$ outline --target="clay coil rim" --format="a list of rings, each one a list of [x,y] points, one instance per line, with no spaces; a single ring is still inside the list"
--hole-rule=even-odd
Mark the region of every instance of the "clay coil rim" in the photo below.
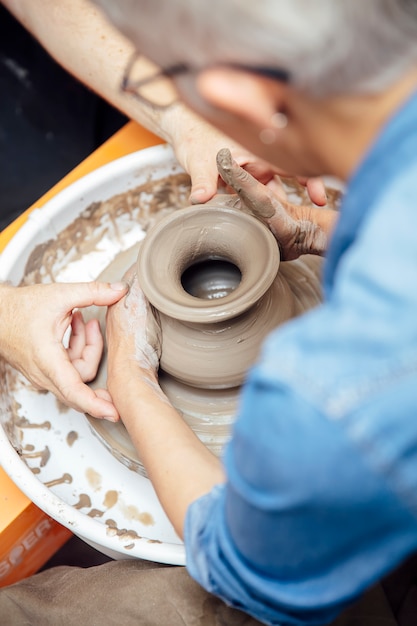
[[[177,210],[159,221],[147,234],[139,251],[137,269],[141,286],[146,296],[153,306],[164,314],[182,321],[202,323],[229,319],[243,313],[262,297],[271,285],[277,274],[280,261],[279,249],[275,238],[266,226],[254,217],[231,207],[207,205],[197,205]],[[194,264],[209,258],[224,260],[236,266],[241,274],[241,281],[234,291],[221,298],[209,300],[196,297],[186,292],[181,281],[184,271]]]

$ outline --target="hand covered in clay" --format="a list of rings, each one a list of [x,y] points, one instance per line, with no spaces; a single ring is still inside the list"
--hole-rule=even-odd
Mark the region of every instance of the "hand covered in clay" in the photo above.
[[[161,333],[157,314],[145,296],[140,286],[134,265],[123,278],[129,285],[129,292],[124,298],[109,308],[107,314],[106,333],[108,352],[108,387],[117,407],[123,395],[127,377],[146,378],[147,381],[156,383],[161,349]]]
[[[298,258],[301,254],[324,254],[327,248],[329,238],[338,212],[328,209],[323,209],[302,205],[296,205],[287,201],[282,193],[277,193],[277,189],[262,184],[245,169],[239,166],[228,149],[221,149],[217,156],[218,171],[222,178],[239,196],[242,209],[248,211],[268,225],[277,240],[280,250],[282,260],[290,260]]]
[[[85,412],[95,417],[116,421],[119,417],[107,390],[93,390],[84,384],[95,377],[102,354],[103,342],[98,321],[92,320],[85,324],[80,312],[73,310],[92,305],[110,305],[120,299],[127,291],[127,285],[120,283],[110,285],[106,283],[90,282],[92,283],[35,285],[23,287],[15,287],[5,284],[0,286],[1,311],[0,316],[0,355],[22,373],[36,388],[53,392],[63,403],[81,412]],[[71,333],[68,349],[63,346],[64,335],[71,325]]]
[[[165,135],[175,151],[178,160],[190,176],[192,185],[190,199],[193,204],[205,203],[217,193],[219,177],[216,162],[216,155],[225,145],[229,149],[235,161],[261,183],[270,185],[272,190],[277,193],[284,192],[278,176],[286,174],[255,156],[180,104],[167,110],[163,122]],[[326,204],[326,195],[324,186],[320,178],[297,178],[300,183],[306,185],[311,200],[316,204],[322,206]]]

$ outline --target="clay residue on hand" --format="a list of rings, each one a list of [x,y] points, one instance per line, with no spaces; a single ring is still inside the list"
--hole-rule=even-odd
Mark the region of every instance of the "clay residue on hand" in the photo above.
[[[255,195],[258,201],[254,203],[250,192],[252,186],[258,186],[259,182],[254,179],[250,174],[236,163],[233,159],[229,149],[225,148],[219,151],[216,158],[218,171],[224,182],[234,189],[247,209],[256,217],[265,222],[275,214],[275,210],[273,206],[266,195],[262,199]]]

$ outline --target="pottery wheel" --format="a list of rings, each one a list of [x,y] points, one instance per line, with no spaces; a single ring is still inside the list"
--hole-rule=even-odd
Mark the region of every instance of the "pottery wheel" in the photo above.
[[[203,443],[215,454],[219,456],[228,440],[238,403],[239,388],[223,389],[206,389],[191,387],[160,371],[159,380],[161,387],[172,403]],[[294,315],[298,315],[321,302],[320,278],[322,261],[318,256],[306,255],[299,259],[281,264],[279,272],[287,282],[295,303]],[[113,456],[130,469],[146,477],[146,472],[140,459],[122,422],[113,423],[105,420],[100,420],[87,416],[91,429]],[[115,282],[121,279],[126,271],[136,262],[140,243],[118,254],[115,258],[97,278],[106,282]],[[105,388],[107,379],[107,355],[105,349],[98,373],[91,386],[95,388]],[[85,319],[98,318],[105,338],[105,322],[106,310],[102,307],[90,307]]]
[[[42,510],[89,543],[113,558],[143,558],[164,563],[185,565],[184,547],[167,519],[149,480],[141,474],[141,465],[137,465],[137,471],[130,471],[130,465],[139,463],[126,431],[119,431],[119,442],[113,443],[114,431],[98,433],[97,426],[109,427],[111,423],[94,420],[94,429],[85,415],[63,405],[51,394],[35,390],[24,377],[0,360],[0,450],[3,467],[22,491]],[[151,226],[165,214],[188,204],[190,181],[180,168],[169,146],[158,146],[128,156],[102,167],[59,194],[39,211],[34,211],[0,257],[0,276],[14,284],[89,281],[107,273],[118,280],[136,259],[137,245]],[[211,401],[201,400],[199,389],[195,389],[185,413],[191,413],[199,402],[205,408],[195,418],[203,441],[219,454],[235,412],[234,399],[224,390],[222,403],[217,390],[217,414],[206,411]],[[320,258],[305,257],[301,260],[281,264],[281,271],[291,282],[298,313],[308,304],[320,302]],[[300,202],[302,189],[289,189],[290,201]],[[85,312],[104,321],[105,310]],[[184,403],[184,391],[178,386],[171,395],[178,393]],[[105,378],[105,357],[99,375]],[[117,457],[123,455],[122,463]]]

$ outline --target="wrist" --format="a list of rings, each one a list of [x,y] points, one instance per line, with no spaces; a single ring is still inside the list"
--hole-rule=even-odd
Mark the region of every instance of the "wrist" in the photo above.
[[[130,395],[137,395],[141,387],[145,386],[151,388],[158,384],[159,388],[157,372],[151,367],[144,366],[140,364],[134,359],[122,358],[124,359],[109,359],[108,366],[108,388],[111,395],[116,404],[121,404],[128,399]]]
[[[159,122],[161,127],[161,134],[167,142],[173,145],[174,149],[180,147],[184,141],[188,139],[191,133],[200,128],[204,124],[198,117],[198,116],[181,102],[175,102],[173,105],[160,112]]]
[[[323,256],[327,250],[328,244],[328,239],[326,234],[319,225],[311,221],[305,220],[301,220],[297,225],[296,234],[294,240],[294,247],[299,257],[300,255],[310,254]]]

